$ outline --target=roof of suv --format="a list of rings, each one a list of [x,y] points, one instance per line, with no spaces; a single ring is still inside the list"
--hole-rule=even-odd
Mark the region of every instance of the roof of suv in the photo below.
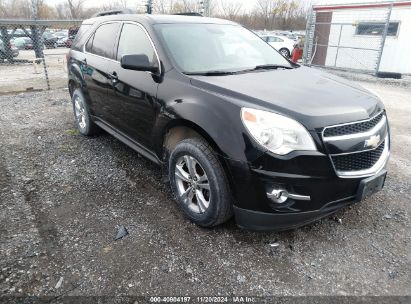
[[[91,24],[96,22],[115,21],[113,20],[122,21],[130,21],[143,22],[151,24],[171,24],[192,23],[203,24],[230,24],[235,25],[236,23],[227,20],[215,18],[201,17],[195,16],[173,15],[160,15],[138,14],[118,14],[114,15],[111,15],[92,18],[84,21],[83,24]]]

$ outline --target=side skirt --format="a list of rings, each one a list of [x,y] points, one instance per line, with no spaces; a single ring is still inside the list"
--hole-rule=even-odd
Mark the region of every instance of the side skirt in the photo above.
[[[140,154],[148,159],[153,162],[159,165],[162,165],[163,163],[157,156],[157,155],[132,139],[119,131],[104,121],[96,117],[93,117],[93,119],[94,123],[107,132]]]

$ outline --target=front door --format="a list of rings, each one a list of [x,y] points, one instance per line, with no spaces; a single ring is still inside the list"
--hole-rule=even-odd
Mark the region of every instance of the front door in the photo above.
[[[128,70],[121,68],[120,62],[123,55],[140,54],[146,55],[150,60],[153,65],[159,65],[159,61],[151,41],[147,33],[141,25],[134,23],[124,23],[121,32],[118,44],[116,62],[113,61],[109,63],[108,70],[112,77],[111,86],[108,95],[110,111],[113,114],[108,122],[118,129],[123,133],[135,141],[147,147],[151,147],[151,132],[159,106],[156,99],[158,84],[156,81],[156,76],[149,72]]]

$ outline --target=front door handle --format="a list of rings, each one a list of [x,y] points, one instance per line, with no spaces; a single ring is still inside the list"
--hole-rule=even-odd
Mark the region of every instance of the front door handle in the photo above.
[[[113,84],[117,83],[118,81],[118,76],[116,72],[115,71],[111,74],[109,74],[110,77]]]

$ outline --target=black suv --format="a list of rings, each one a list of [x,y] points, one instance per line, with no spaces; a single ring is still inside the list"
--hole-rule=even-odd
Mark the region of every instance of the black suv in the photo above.
[[[390,147],[389,128],[383,104],[377,97],[359,86],[334,76],[312,69],[293,64],[252,32],[235,23],[223,20],[200,17],[122,14],[97,17],[84,21],[73,43],[68,62],[69,90],[78,127],[83,135],[93,135],[102,128],[144,156],[163,167],[177,201],[186,216],[199,225],[209,227],[222,223],[234,215],[238,226],[255,230],[280,230],[300,226],[327,215],[342,207],[361,200],[383,187]]]

